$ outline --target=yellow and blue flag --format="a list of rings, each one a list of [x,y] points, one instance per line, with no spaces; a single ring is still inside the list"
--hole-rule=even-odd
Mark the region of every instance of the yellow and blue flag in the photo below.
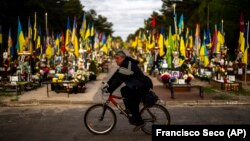
[[[18,18],[18,27],[17,38],[17,42],[16,46],[17,52],[22,53],[25,48],[26,44],[22,29],[22,28],[19,17]]]
[[[158,41],[159,53],[160,57],[164,56],[165,55],[164,42],[164,29],[162,25],[161,30]]]
[[[14,50],[13,43],[11,35],[11,28],[9,29],[8,40],[8,55],[12,58],[14,55]]]
[[[85,38],[85,34],[87,26],[86,18],[84,14],[83,16],[83,18],[82,25],[80,30],[80,34],[83,40]]]
[[[70,21],[69,16],[67,22],[66,36],[65,43],[65,47],[68,52],[69,49],[69,45],[71,38],[71,34]]]

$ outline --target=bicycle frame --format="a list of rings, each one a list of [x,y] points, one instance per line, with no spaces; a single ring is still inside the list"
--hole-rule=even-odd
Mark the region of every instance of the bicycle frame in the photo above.
[[[119,111],[123,113],[123,115],[125,115],[128,119],[129,117],[129,116],[121,106],[117,103],[115,99],[121,99],[119,100],[123,99],[123,97],[109,94],[109,95],[108,99],[107,99],[105,104],[103,105],[107,105],[111,102]],[[104,111],[103,115],[105,113],[105,109]]]

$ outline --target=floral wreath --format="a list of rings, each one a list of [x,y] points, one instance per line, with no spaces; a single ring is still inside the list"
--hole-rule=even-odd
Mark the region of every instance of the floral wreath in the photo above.
[[[174,76],[170,73],[168,72],[164,72],[164,73],[160,75],[160,79],[164,84],[169,83],[173,83],[177,81],[179,79],[184,79],[187,84],[189,84],[194,77],[191,73],[186,74],[180,73],[179,76]]]

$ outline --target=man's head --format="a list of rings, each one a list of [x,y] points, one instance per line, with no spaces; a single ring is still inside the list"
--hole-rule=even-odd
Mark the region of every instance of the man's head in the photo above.
[[[126,58],[126,54],[122,51],[117,51],[115,55],[115,60],[118,66],[119,65],[120,66],[125,59]]]

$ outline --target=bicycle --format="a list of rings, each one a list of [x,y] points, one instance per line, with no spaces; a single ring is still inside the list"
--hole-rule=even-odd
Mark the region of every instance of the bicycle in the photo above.
[[[93,105],[86,110],[84,117],[84,123],[87,129],[91,132],[95,134],[101,135],[106,134],[110,132],[114,129],[115,126],[117,121],[116,114],[113,108],[109,106],[109,103],[112,103],[121,113],[123,115],[128,118],[129,122],[131,118],[131,117],[124,109],[116,100],[121,100],[124,98],[123,97],[110,94],[109,94],[107,99],[105,102],[98,104]],[[168,110],[163,106],[159,104],[156,104],[151,107],[147,107],[143,106],[140,111],[141,116],[145,123],[145,126],[141,128],[142,131],[147,134],[152,134],[152,125],[154,124],[165,125],[169,125],[170,123],[170,115]],[[106,92],[102,88],[102,97]]]

